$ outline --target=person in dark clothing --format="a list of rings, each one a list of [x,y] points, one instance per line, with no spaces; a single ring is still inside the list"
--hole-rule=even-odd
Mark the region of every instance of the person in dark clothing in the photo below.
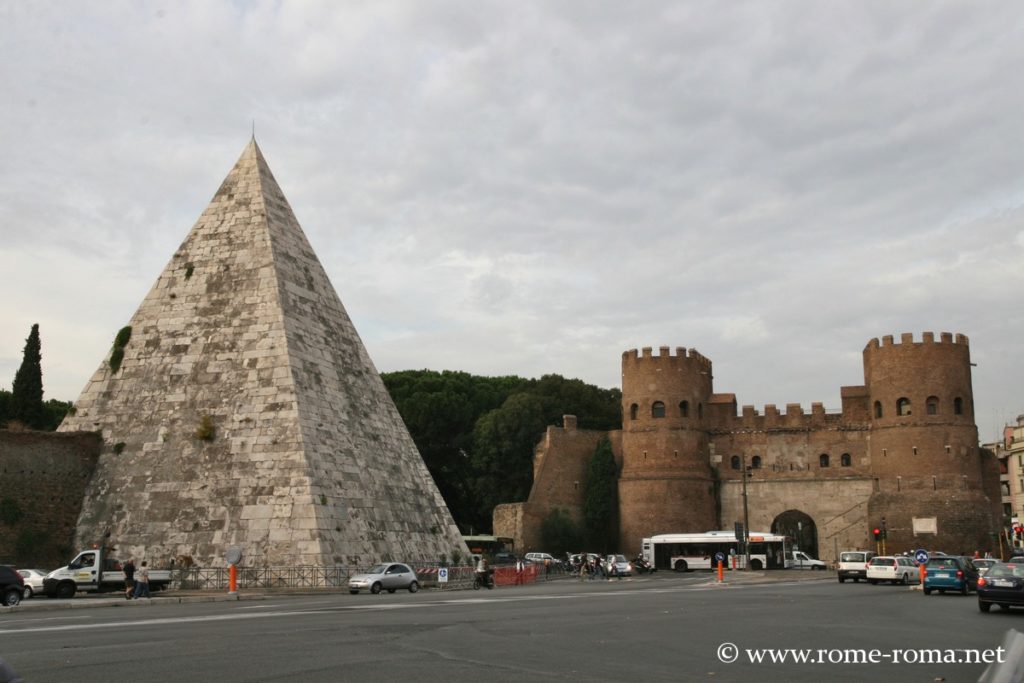
[[[130,557],[123,566],[123,570],[125,577],[125,599],[131,599],[134,588],[134,578],[136,569],[132,559]]]

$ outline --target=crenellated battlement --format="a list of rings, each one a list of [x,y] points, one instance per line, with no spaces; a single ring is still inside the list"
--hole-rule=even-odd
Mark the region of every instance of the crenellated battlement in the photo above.
[[[915,342],[913,333],[902,333],[898,342],[895,339],[893,335],[887,335],[882,337],[880,342],[878,338],[871,339],[864,350],[915,344],[943,344],[950,345],[969,346],[969,340],[967,336],[959,333],[955,334],[948,332],[944,332],[940,333],[938,342],[935,338],[935,333],[931,332],[923,332],[921,342]]]
[[[623,364],[636,364],[645,362],[668,363],[675,365],[684,365],[693,366],[703,370],[709,370],[712,364],[711,360],[701,354],[695,349],[687,349],[683,347],[676,347],[673,354],[670,346],[661,346],[658,350],[658,355],[654,355],[652,347],[644,347],[640,350],[634,349],[626,351],[622,354]]]

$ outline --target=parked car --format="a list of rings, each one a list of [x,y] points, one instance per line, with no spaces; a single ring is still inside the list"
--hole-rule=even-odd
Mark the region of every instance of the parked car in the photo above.
[[[876,584],[880,581],[888,581],[894,583],[910,584],[919,582],[919,571],[911,558],[900,556],[876,556],[869,561],[866,576],[869,583]]]
[[[34,594],[43,594],[43,580],[49,572],[36,569],[17,569],[18,573],[22,576],[25,585],[25,589],[23,593],[23,599],[30,599]]]
[[[514,553],[504,552],[498,552],[493,555],[491,562],[492,566],[513,565],[518,562],[518,558]]]
[[[966,596],[972,590],[976,590],[979,574],[971,559],[967,557],[955,556],[942,556],[930,558],[926,564],[926,574],[923,590],[926,596],[934,590],[944,593],[948,590],[954,590]]]
[[[854,550],[850,551],[843,551],[840,555],[838,565],[838,579],[840,583],[844,583],[848,579],[858,582],[862,579],[867,579],[867,566],[871,559],[876,556],[876,553],[869,551]]]
[[[14,606],[20,603],[25,588],[22,576],[12,567],[0,565],[0,605],[7,606]]]
[[[793,569],[814,570],[820,570],[822,571],[826,569],[826,563],[820,560],[811,557],[802,551],[795,550],[790,553]]]
[[[973,559],[973,563],[978,570],[979,575],[983,576],[988,572],[991,567],[1000,562],[999,560],[992,558],[979,558],[977,559]]]
[[[368,589],[372,594],[377,594],[384,590],[391,594],[400,589],[406,589],[411,593],[417,592],[420,586],[415,572],[407,565],[400,563],[382,563],[373,567],[366,572],[352,576],[349,580],[349,592],[356,595],[363,589]]]
[[[538,552],[530,552],[525,555],[525,560],[532,563],[554,567],[560,566],[562,563],[552,555],[548,553]]]
[[[1008,562],[993,565],[986,574],[978,580],[977,591],[979,609],[983,612],[988,612],[993,604],[999,605],[1003,610],[1008,610],[1012,606],[1024,607],[1024,563]]]
[[[627,560],[625,556],[621,554],[609,555],[605,558],[604,564],[606,573],[611,576],[631,576],[633,567],[631,563]]]

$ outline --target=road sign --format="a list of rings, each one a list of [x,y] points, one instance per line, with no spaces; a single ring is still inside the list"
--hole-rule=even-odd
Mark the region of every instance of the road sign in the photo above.
[[[920,564],[924,564],[928,562],[929,556],[927,551],[923,549],[916,550],[914,555],[916,561]]]
[[[438,583],[444,583],[448,582],[448,568],[439,568],[438,573]]]
[[[715,553],[714,558],[716,563],[720,563],[725,561],[725,555],[723,552],[719,551]]]

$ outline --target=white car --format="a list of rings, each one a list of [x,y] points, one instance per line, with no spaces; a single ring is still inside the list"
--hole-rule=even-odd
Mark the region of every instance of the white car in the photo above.
[[[904,584],[919,583],[920,576],[918,567],[914,563],[912,558],[901,556],[877,556],[870,560],[867,567],[867,579],[869,583],[876,584],[882,581],[888,581],[894,584],[900,583]]]
[[[23,599],[30,599],[34,594],[43,594],[43,580],[48,573],[37,569],[18,569],[17,571],[24,578],[25,588],[23,594]]]
[[[410,593],[416,593],[420,587],[415,573],[409,566],[399,563],[383,563],[374,566],[365,573],[358,574],[350,578],[348,585],[350,594],[357,594],[362,589],[368,589],[372,593],[377,594],[384,590],[391,594],[400,589],[408,589]]]
[[[632,572],[632,564],[628,561],[624,555],[618,554],[614,555],[608,555],[604,563],[605,572],[610,576],[631,576]]]

